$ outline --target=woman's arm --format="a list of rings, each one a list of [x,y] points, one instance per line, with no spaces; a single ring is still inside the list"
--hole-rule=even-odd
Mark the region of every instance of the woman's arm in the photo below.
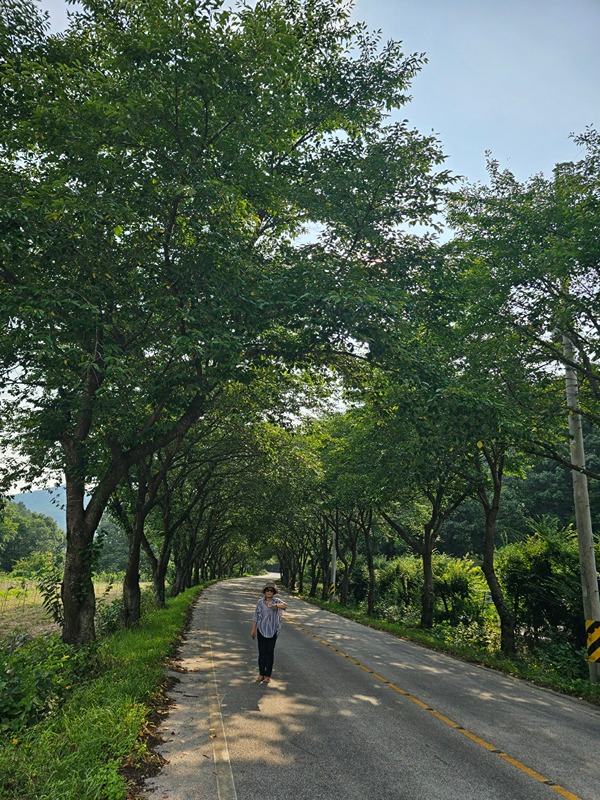
[[[253,620],[252,624],[251,633],[251,638],[254,639],[256,638],[257,623],[256,620]]]

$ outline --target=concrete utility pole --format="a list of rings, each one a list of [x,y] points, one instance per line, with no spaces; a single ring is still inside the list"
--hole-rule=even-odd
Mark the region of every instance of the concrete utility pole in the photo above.
[[[575,370],[567,364],[566,369],[566,395],[567,401],[571,462],[576,469],[571,470],[572,476],[582,584],[583,604],[586,623],[590,682],[595,683],[600,682],[600,601],[588,489],[587,476],[579,470],[585,469],[585,453],[578,390],[578,382]],[[568,337],[563,336],[564,354],[567,362],[574,362],[574,350],[572,341]]]

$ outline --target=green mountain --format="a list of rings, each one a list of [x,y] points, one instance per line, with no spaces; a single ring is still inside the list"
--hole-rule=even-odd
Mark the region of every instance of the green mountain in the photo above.
[[[59,528],[64,531],[66,530],[65,501],[65,489],[63,487],[44,490],[38,490],[26,493],[16,494],[11,498],[16,502],[22,502],[26,508],[32,511],[44,514],[55,520]]]

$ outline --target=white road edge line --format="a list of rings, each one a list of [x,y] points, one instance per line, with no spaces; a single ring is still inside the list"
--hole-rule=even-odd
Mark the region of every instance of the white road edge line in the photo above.
[[[237,797],[225,731],[218,691],[215,666],[208,623],[208,603],[205,598],[204,629],[208,651],[209,665],[208,675],[209,685],[209,722],[212,745],[218,796],[219,800],[237,800]]]

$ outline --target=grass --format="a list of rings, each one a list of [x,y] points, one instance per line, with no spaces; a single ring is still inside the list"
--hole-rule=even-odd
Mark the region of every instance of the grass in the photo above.
[[[191,607],[202,587],[195,587],[168,601],[166,608],[149,613],[138,628],[117,632],[99,644],[97,675],[74,690],[58,714],[0,741],[0,799],[5,800],[126,800],[130,786],[123,767],[138,768],[151,757],[142,736],[165,681],[164,668],[166,661],[174,655]]]
[[[25,631],[28,638],[32,638],[49,633],[59,633],[59,627],[43,607],[42,597],[35,581],[22,578],[11,578],[4,576],[0,578],[0,640],[13,636],[16,632]],[[107,604],[111,602],[122,594],[122,586],[118,581],[111,586],[105,581],[94,581],[97,603]]]
[[[451,644],[440,639],[434,627],[431,631],[395,622],[390,622],[369,616],[365,611],[349,608],[336,603],[302,595],[302,599],[322,608],[370,627],[381,630],[441,652],[446,653],[466,662],[480,664],[576,698],[600,705],[600,684],[592,684],[585,678],[573,677],[573,662],[566,664],[563,658],[558,656],[555,663],[536,661],[532,658],[505,658],[469,643]]]

